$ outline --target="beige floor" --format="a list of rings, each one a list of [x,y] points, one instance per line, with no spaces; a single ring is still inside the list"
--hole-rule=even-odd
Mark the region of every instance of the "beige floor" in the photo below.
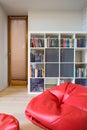
[[[38,127],[33,124],[26,118],[25,114],[24,114],[27,103],[36,95],[29,95],[27,91],[27,88],[25,87],[21,87],[15,86],[13,87],[9,87],[3,91],[1,92],[0,93],[0,112],[2,113],[6,113],[11,114],[16,117],[19,121],[21,130],[42,130],[42,129]]]

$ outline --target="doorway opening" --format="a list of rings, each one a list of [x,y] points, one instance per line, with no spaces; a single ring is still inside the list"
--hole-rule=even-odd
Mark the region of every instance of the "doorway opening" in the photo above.
[[[25,86],[27,85],[28,77],[28,17],[26,16],[8,16],[8,82],[9,86]]]

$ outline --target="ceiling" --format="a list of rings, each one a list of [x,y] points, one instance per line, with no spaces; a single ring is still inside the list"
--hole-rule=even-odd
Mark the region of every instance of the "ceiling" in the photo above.
[[[68,10],[69,11],[79,11],[86,7],[87,5],[87,0],[0,0],[0,3],[1,5],[8,15],[27,15],[28,13],[28,11],[62,11],[60,10],[64,11]]]

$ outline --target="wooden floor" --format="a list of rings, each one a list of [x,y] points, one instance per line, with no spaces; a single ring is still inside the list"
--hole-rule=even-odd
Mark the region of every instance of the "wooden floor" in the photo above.
[[[4,113],[11,114],[17,118],[20,124],[20,129],[23,130],[42,130],[41,128],[37,127],[38,126],[32,124],[26,117],[24,111],[25,113],[25,109],[28,103],[35,95],[29,95],[27,91],[27,88],[25,87],[11,86],[13,87],[8,87],[8,88],[1,92],[0,93],[0,113]]]

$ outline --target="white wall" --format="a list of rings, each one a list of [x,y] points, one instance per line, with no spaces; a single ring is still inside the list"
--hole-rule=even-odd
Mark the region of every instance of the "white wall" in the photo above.
[[[83,31],[87,31],[87,8],[86,6],[83,10]]]
[[[28,12],[29,27],[29,31],[82,31],[83,29],[83,15],[82,17],[83,13],[81,10],[81,12],[79,11],[60,11],[62,12],[58,11],[60,12]]]
[[[0,5],[0,91],[5,88],[7,87],[7,17],[4,11],[1,7]]]
[[[83,29],[83,12],[81,11],[62,11],[60,12],[28,12],[28,32],[31,31],[55,31],[53,32],[58,31],[82,31]],[[51,81],[54,85],[55,81],[55,80],[50,81],[49,79],[49,81],[47,80],[48,85]]]

